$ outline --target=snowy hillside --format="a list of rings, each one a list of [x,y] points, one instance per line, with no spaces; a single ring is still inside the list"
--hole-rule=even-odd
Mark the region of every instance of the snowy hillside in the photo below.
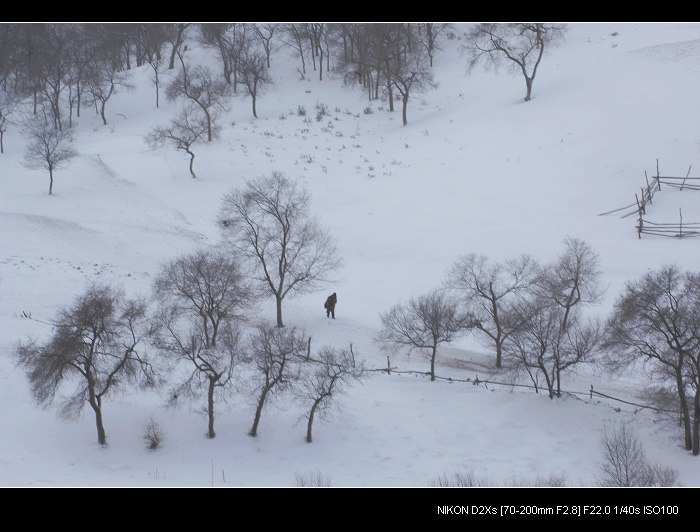
[[[271,58],[275,85],[259,97],[255,120],[249,99],[233,98],[219,141],[196,148],[196,180],[189,175],[187,156],[170,148],[151,149],[143,139],[153,127],[167,123],[177,106],[163,98],[158,109],[147,68],[134,71],[135,90],[120,93],[107,106],[108,125],[85,109],[76,128],[78,157],[56,174],[53,195],[47,195],[48,175],[22,165],[25,139],[15,127],[7,131],[0,161],[0,432],[0,486],[283,487],[298,485],[298,478],[321,474],[332,487],[423,487],[442,476],[470,472],[498,487],[563,475],[567,486],[594,486],[601,461],[600,437],[602,428],[630,422],[651,459],[678,470],[684,486],[700,486],[700,459],[683,450],[680,426],[645,409],[584,395],[553,400],[525,389],[378,372],[342,397],[342,407],[330,420],[316,424],[314,443],[305,443],[304,409],[296,405],[265,411],[257,438],[248,437],[254,407],[242,396],[217,417],[217,438],[207,440],[201,402],[189,409],[167,410],[158,394],[132,393],[107,399],[103,412],[109,445],[103,449],[96,443],[94,418],[88,409],[76,423],[63,421],[54,410],[39,410],[11,356],[13,343],[30,335],[47,338],[51,330],[47,323],[94,279],[120,284],[129,295],[149,294],[154,274],[163,262],[220,240],[216,219],[222,196],[250,179],[279,171],[303,184],[312,195],[312,210],[335,238],[345,263],[339,281],[323,292],[284,301],[286,324],[304,329],[316,345],[352,346],[370,369],[386,367],[386,355],[375,342],[382,311],[439,286],[452,262],[465,253],[479,253],[499,261],[527,253],[545,263],[556,258],[567,236],[583,239],[599,254],[606,292],[603,302],[590,311],[604,319],[625,282],[670,262],[697,271],[700,240],[637,236],[634,217],[601,214],[630,204],[659,164],[662,175],[700,175],[700,24],[617,24],[572,24],[563,43],[546,55],[535,80],[532,101],[525,103],[523,78],[477,70],[469,76],[457,40],[446,41],[434,67],[438,88],[410,99],[407,126],[402,125],[400,107],[394,112],[334,77],[298,79],[296,60],[284,49]],[[469,336],[442,349],[438,357],[437,374],[456,379],[492,378],[492,354]],[[640,402],[645,380],[615,379],[585,369],[564,378],[567,389],[586,393],[591,386],[631,402]],[[649,219],[676,221],[680,207],[687,222],[700,222],[700,192],[661,190],[648,210]],[[162,425],[167,440],[157,451],[147,451],[140,436],[150,418]],[[391,364],[401,370],[426,371],[428,362],[416,354],[392,357]],[[327,320],[322,303],[330,292],[339,294],[335,320]],[[330,110],[324,121],[306,120],[296,112],[302,105],[312,117],[318,103]],[[263,302],[258,318],[274,322],[274,300]]]

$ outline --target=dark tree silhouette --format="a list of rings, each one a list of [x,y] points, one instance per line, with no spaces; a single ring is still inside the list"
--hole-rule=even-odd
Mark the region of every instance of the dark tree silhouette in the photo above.
[[[49,406],[58,396],[60,390],[73,384],[74,391],[67,395],[62,408],[62,414],[69,418],[79,413],[87,403],[93,409],[96,421],[98,443],[104,445],[107,441],[103,420],[103,398],[130,382],[145,386],[155,385],[155,377],[148,359],[143,355],[144,339],[152,333],[147,319],[145,302],[138,300],[126,300],[122,292],[110,286],[92,285],[70,306],[61,310],[54,322],[55,331],[48,343],[40,344],[33,340],[17,344],[15,352],[19,363],[26,371],[34,397],[40,405]]]

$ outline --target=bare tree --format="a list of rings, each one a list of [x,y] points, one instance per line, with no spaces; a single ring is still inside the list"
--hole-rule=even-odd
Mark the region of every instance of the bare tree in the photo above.
[[[642,445],[635,433],[627,425],[623,424],[617,429],[605,428],[601,436],[601,445],[603,453],[603,461],[598,485],[605,487],[670,487],[676,485],[678,478],[678,472],[671,468],[663,467],[647,459]]]
[[[49,196],[52,192],[54,179],[53,174],[55,170],[61,168],[78,154],[72,147],[73,139],[73,130],[69,129],[62,130],[40,116],[36,116],[32,119],[27,120],[25,124],[25,134],[28,139],[24,157],[28,168],[42,168],[48,171],[50,179]]]
[[[231,85],[233,92],[237,92],[239,67],[242,55],[251,47],[252,37],[252,32],[249,31],[251,24],[247,23],[207,23],[200,26],[201,41],[203,45],[216,48],[223,67],[223,76],[227,84]]]
[[[215,438],[214,421],[215,397],[218,391],[220,399],[232,382],[233,371],[243,356],[241,336],[238,325],[253,302],[252,294],[238,262],[218,250],[201,250],[166,263],[154,281],[154,293],[159,305],[156,321],[159,327],[156,345],[165,358],[178,366],[183,361],[190,369],[173,387],[170,397],[170,403],[176,405],[185,400],[198,397],[203,394],[207,396],[208,438]],[[169,375],[178,375],[173,370]]]
[[[507,340],[505,351],[514,359],[516,369],[525,369],[535,384],[539,375],[544,375],[550,397],[561,396],[562,374],[573,366],[582,363],[593,362],[600,342],[600,326],[595,320],[583,319],[580,308],[597,302],[602,294],[599,284],[600,273],[597,254],[584,242],[578,239],[566,238],[564,252],[550,265],[540,268],[532,289],[525,302],[517,305],[515,321],[520,323]]]
[[[255,34],[262,44],[265,54],[267,69],[271,66],[270,62],[271,56],[274,50],[274,39],[275,33],[278,33],[280,29],[280,24],[272,23],[265,23],[263,24],[253,24],[253,29]]]
[[[476,25],[466,36],[467,42],[465,47],[470,59],[469,68],[471,69],[482,60],[497,70],[505,59],[512,68],[523,75],[526,85],[526,92],[525,101],[531,101],[532,89],[537,70],[547,49],[561,41],[566,30],[566,25],[558,24],[528,23],[484,23]]]
[[[92,61],[85,76],[85,88],[91,96],[97,110],[99,106],[99,112],[105,126],[107,124],[107,120],[105,112],[106,105],[110,98],[119,92],[121,88],[131,89],[133,86],[129,80],[126,73],[118,70],[106,59],[97,59]]]
[[[160,303],[175,307],[178,313],[184,313],[201,322],[207,345],[216,345],[219,326],[226,321],[241,320],[254,302],[254,298],[240,261],[219,249],[202,249],[164,264],[154,282],[154,294]]]
[[[673,382],[680,407],[685,439],[685,448],[695,455],[700,454],[700,383],[698,379],[700,367],[700,274],[681,271],[675,264],[656,271],[650,271],[637,281],[628,283],[616,302],[612,313],[608,320],[604,345],[608,353],[607,366],[614,370],[632,367],[636,361],[645,361],[653,379]],[[694,411],[691,420],[691,404]]]
[[[190,368],[183,373],[175,370],[169,371],[172,381],[168,401],[170,406],[177,406],[184,402],[206,397],[205,411],[208,419],[207,438],[216,437],[215,426],[215,403],[226,400],[226,393],[234,382],[234,373],[244,357],[244,351],[241,340],[241,334],[237,324],[229,321],[221,325],[217,333],[218,341],[216,345],[207,342],[206,332],[201,322],[186,319],[171,307],[160,311],[156,318],[159,329],[159,335],[155,345],[170,364],[176,367],[182,362]]]
[[[251,339],[251,348],[252,370],[250,381],[257,393],[256,409],[253,424],[249,432],[249,436],[256,437],[263,410],[266,405],[284,391],[289,391],[294,385],[299,375],[298,363],[303,360],[307,344],[304,334],[293,328],[283,328],[260,325]]]
[[[464,332],[469,320],[459,312],[457,302],[440,290],[434,290],[430,293],[414,298],[410,298],[407,304],[397,304],[387,312],[381,314],[382,328],[377,337],[378,341],[389,349],[397,349],[408,348],[409,352],[415,349],[427,350],[429,354],[431,380],[436,380],[435,369],[438,346],[444,343],[448,343]]]
[[[469,254],[458,259],[447,274],[445,285],[448,289],[458,292],[462,297],[472,327],[487,344],[495,347],[497,368],[502,368],[503,344],[520,325],[520,315],[516,309],[531,293],[539,272],[539,264],[527,255],[500,263],[492,263],[483,255]]]
[[[420,42],[425,48],[428,54],[430,61],[430,65],[432,68],[435,52],[440,50],[440,43],[442,34],[448,30],[452,29],[452,25],[448,23],[435,23],[427,22],[419,24],[419,29],[422,30]]]
[[[176,77],[167,88],[166,93],[169,100],[175,100],[183,96],[200,108],[206,118],[208,138],[209,143],[214,139],[214,125],[218,110],[225,109],[225,104],[230,95],[229,85],[222,79],[216,77],[207,66],[199,65],[192,68],[184,63],[184,59],[180,56],[182,68]]]
[[[0,154],[4,154],[4,134],[7,130],[8,126],[10,123],[10,117],[18,108],[21,102],[21,98],[16,92],[7,92],[0,89]]]
[[[280,39],[285,45],[291,47],[299,56],[301,60],[301,75],[306,76],[306,69],[305,52],[306,50],[305,25],[303,24],[288,23],[283,25],[282,32]]]
[[[241,81],[244,85],[246,89],[246,93],[251,97],[253,117],[257,118],[256,104],[258,95],[263,88],[267,85],[272,84],[272,79],[268,72],[265,58],[262,54],[255,52],[251,52],[243,55],[240,62],[240,73]]]
[[[252,260],[257,270],[257,281],[265,292],[274,296],[276,301],[278,327],[283,327],[282,302],[287,295],[310,292],[331,281],[329,275],[341,266],[335,246],[328,231],[321,228],[318,222],[309,215],[310,196],[306,190],[298,188],[295,182],[276,172],[270,176],[248,181],[244,190],[236,190],[224,196],[223,203],[219,216],[219,224],[226,239],[239,251]]]
[[[55,23],[36,24],[37,32],[36,32],[38,48],[34,51],[38,52],[36,63],[37,68],[34,72],[37,82],[34,86],[38,93],[48,103],[53,124],[56,129],[61,130],[63,126],[61,107],[61,94],[66,88],[71,66],[70,49],[71,29],[70,25]]]
[[[433,74],[429,65],[427,55],[424,49],[419,49],[412,53],[404,60],[395,63],[390,69],[390,77],[393,83],[402,98],[402,118],[404,127],[407,123],[407,110],[408,104],[411,94],[424,92],[437,86],[434,80]]]
[[[562,321],[562,329],[566,330],[569,316],[575,307],[594,304],[600,301],[603,293],[599,283],[600,279],[599,258],[596,252],[586,243],[579,239],[567,237],[564,242],[565,250],[552,265],[541,269],[542,274],[538,282],[542,297],[549,298],[564,310]]]
[[[520,324],[508,337],[504,345],[504,352],[513,362],[513,369],[526,371],[537,390],[540,376],[544,377],[550,399],[561,396],[561,388],[562,374],[568,369],[580,363],[591,362],[599,344],[600,328],[595,321],[584,321],[577,312],[568,315],[568,324],[566,328],[562,327],[566,311],[546,298],[532,298],[524,304],[518,306]]]
[[[169,63],[169,69],[172,70],[175,68],[175,61],[179,53],[185,37],[187,29],[191,24],[189,23],[175,23],[170,25],[169,37],[169,41],[172,47]]]
[[[317,415],[321,418],[328,414],[332,406],[337,404],[335,399],[344,392],[344,387],[354,381],[358,381],[364,376],[364,368],[356,363],[352,351],[346,348],[337,353],[332,347],[325,346],[321,351],[312,361],[306,363],[306,367],[300,378],[298,393],[301,399],[311,403],[311,407],[307,415],[307,424],[306,443],[312,443],[312,429],[314,421]]]
[[[177,149],[186,152],[190,157],[189,170],[193,178],[197,177],[194,171],[193,166],[195,154],[192,148],[196,144],[206,135],[211,134],[211,138],[215,139],[218,138],[220,128],[216,125],[211,129],[209,124],[204,117],[195,117],[192,106],[187,106],[181,110],[179,114],[171,120],[170,126],[159,126],[155,128],[147,135],[145,139],[148,145],[154,149],[159,147],[166,142],[171,144]]]
[[[94,411],[97,430],[98,443],[103,446],[107,441],[102,412],[103,399],[128,383],[137,383],[143,386],[152,386],[155,382],[151,365],[143,353],[143,340],[151,334],[147,319],[145,302],[138,300],[126,300],[122,292],[110,286],[92,285],[69,307],[62,308],[54,322],[55,331],[48,343],[40,344],[34,340],[18,344],[15,351],[18,362],[26,371],[34,397],[40,405],[49,406],[59,395],[59,391],[71,384],[75,385],[74,390],[66,398],[61,411],[65,417],[77,415],[87,403]]]

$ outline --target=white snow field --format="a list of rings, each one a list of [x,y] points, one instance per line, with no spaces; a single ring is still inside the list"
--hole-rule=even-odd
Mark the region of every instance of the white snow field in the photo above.
[[[30,335],[47,340],[55,313],[82,292],[89,281],[113,282],[130,295],[149,294],[155,273],[163,262],[220,241],[216,219],[223,195],[251,180],[278,171],[302,183],[312,195],[312,211],[334,236],[345,264],[336,283],[317,293],[284,301],[285,325],[304,329],[316,347],[350,345],[369,369],[385,368],[388,356],[375,341],[382,311],[439,286],[458,256],[477,252],[499,262],[526,253],[545,264],[557,257],[567,236],[585,240],[599,255],[606,297],[588,312],[605,319],[625,283],[671,262],[691,270],[700,268],[700,240],[636,235],[636,218],[604,213],[628,205],[657,169],[668,176],[700,175],[700,23],[571,23],[564,41],[545,56],[535,79],[532,101],[524,102],[525,84],[522,76],[476,70],[468,75],[459,40],[446,40],[433,66],[438,88],[410,98],[407,126],[402,125],[400,106],[391,114],[386,102],[370,101],[361,89],[344,86],[340,76],[297,75],[298,61],[287,48],[273,54],[271,72],[276,82],[259,98],[255,120],[249,99],[236,95],[221,120],[221,140],[195,147],[195,180],[189,175],[187,155],[168,147],[152,150],[143,139],[153,127],[167,123],[180,104],[162,99],[158,109],[148,67],[133,70],[134,90],[118,94],[107,105],[108,126],[90,109],[84,109],[75,126],[77,158],[56,173],[53,194],[48,196],[48,173],[23,166],[25,139],[15,125],[6,132],[0,170],[0,487],[295,487],[303,480],[321,477],[329,487],[428,488],[440,477],[470,473],[495,487],[534,483],[538,479],[564,478],[567,487],[595,486],[601,463],[601,430],[626,423],[634,429],[649,459],[677,470],[683,487],[700,486],[700,458],[684,450],[678,421],[629,403],[648,404],[643,393],[650,382],[641,374],[611,377],[583,365],[564,377],[564,389],[579,393],[552,400],[525,387],[474,384],[466,379],[506,379],[493,369],[494,354],[470,334],[440,349],[435,382],[418,373],[429,370],[423,354],[391,355],[390,364],[404,373],[377,372],[348,390],[331,418],[314,423],[314,442],[306,443],[305,407],[289,401],[265,410],[257,438],[248,435],[254,412],[250,397],[236,396],[217,413],[217,437],[207,439],[203,399],[187,408],[168,410],[160,394],[129,389],[106,400],[103,414],[109,445],[99,446],[91,409],[72,422],[36,406],[24,375],[11,356],[14,344]],[[646,211],[649,220],[666,221],[700,222],[700,192],[662,188]],[[148,450],[142,439],[145,424],[153,418],[162,428],[167,440],[157,450]],[[327,319],[322,303],[330,292],[339,294],[335,320]],[[275,323],[274,301],[264,300],[255,318]],[[330,114],[318,123],[314,118],[317,103],[326,105]],[[587,396],[590,387],[628,402]],[[217,67],[215,55],[197,54]],[[308,120],[296,113],[305,106]]]

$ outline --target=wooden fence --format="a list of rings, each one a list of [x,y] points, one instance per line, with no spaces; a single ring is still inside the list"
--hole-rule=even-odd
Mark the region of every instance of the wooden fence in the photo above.
[[[687,238],[700,236],[700,223],[684,223],[683,221],[681,209],[679,209],[679,223],[657,223],[646,220],[640,215],[638,221],[637,229],[639,238],[644,234],[659,236],[679,238]]]
[[[700,190],[700,177],[690,177],[691,166],[684,177],[666,176],[661,176],[659,172],[658,159],[656,169],[656,176],[649,179],[645,171],[646,187],[641,187],[639,193],[635,193],[635,202],[620,208],[600,214],[601,216],[616,213],[623,213],[620,217],[625,218],[637,214],[637,232],[640,239],[642,234],[657,236],[677,238],[690,238],[700,236],[700,223],[683,221],[682,213],[679,208],[679,221],[659,223],[650,221],[644,218],[647,206],[652,204],[655,193],[661,190],[661,184],[680,190]]]

